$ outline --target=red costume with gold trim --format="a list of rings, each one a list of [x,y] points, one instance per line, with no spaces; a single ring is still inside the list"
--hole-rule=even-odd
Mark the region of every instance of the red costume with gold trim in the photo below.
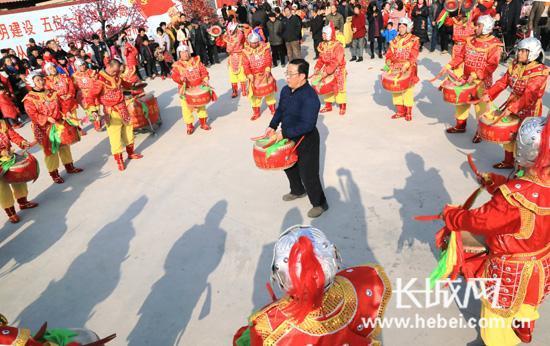
[[[527,64],[515,63],[510,64],[506,73],[491,87],[487,91],[491,100],[494,100],[505,88],[510,87],[511,92],[506,102],[506,108],[512,113],[523,119],[526,117],[542,116],[542,98],[546,88],[548,77],[550,73],[550,68],[536,61]]]
[[[502,43],[499,39],[492,35],[488,35],[484,37],[473,37],[466,39],[466,44],[460,46],[449,63],[452,69],[456,69],[459,65],[464,64],[464,79],[468,79],[471,74],[475,74],[476,79],[483,82],[485,87],[490,87],[492,83],[492,76],[499,64],[502,47]]]
[[[243,58],[243,51],[245,44],[245,37],[243,31],[239,29],[235,29],[235,33],[231,34],[229,32],[224,35],[224,40],[226,44],[226,51],[229,56],[228,61],[228,65],[230,80],[231,85],[232,83],[233,97],[236,97],[238,93],[238,83],[241,83],[241,92],[243,96],[247,96],[246,81],[246,76],[244,71]]]
[[[234,337],[234,346],[236,342],[246,331],[250,333],[250,345],[351,345],[371,345],[377,342],[374,338],[380,329],[373,326],[377,318],[382,318],[387,304],[391,296],[391,288],[388,278],[381,267],[364,265],[345,269],[337,273],[334,282],[324,293],[321,307],[309,313],[301,323],[295,323],[286,312],[286,308],[291,300],[288,296],[268,305],[252,315],[249,320],[249,326],[241,328]],[[370,326],[366,324],[365,320],[374,322]]]
[[[118,112],[124,123],[129,124],[131,123],[131,118],[126,105],[123,91],[123,87],[128,89],[132,87],[132,83],[125,81],[120,75],[112,76],[104,71],[100,71],[92,89],[91,90],[91,97],[97,98],[99,104],[103,105],[107,118],[114,111]]]
[[[75,112],[77,107],[76,96],[76,91],[75,86],[72,79],[67,75],[59,74],[54,75],[50,75],[45,78],[46,83],[45,85],[46,89],[56,92],[59,98],[60,104],[60,110],[63,115]]]
[[[344,48],[341,43],[336,40],[335,35],[331,35],[331,40],[325,40],[320,43],[318,47],[319,57],[314,68],[314,74],[318,74],[321,73],[327,76],[333,75],[336,81],[333,92],[324,96],[325,107],[320,112],[327,112],[332,110],[332,103],[335,102],[340,105],[340,113],[341,115],[345,114],[347,105],[346,82],[347,73],[346,68],[345,53]]]
[[[452,48],[452,59],[462,50],[468,39],[475,36],[475,25],[469,20],[465,18],[461,17],[450,17],[451,24],[453,28],[452,41],[453,39],[454,44]]]
[[[276,101],[275,97],[275,93],[277,89],[275,80],[271,72],[272,62],[272,58],[270,44],[265,42],[259,42],[257,47],[253,48],[250,44],[246,44],[243,50],[243,64],[245,75],[250,79],[249,88],[249,96],[254,113],[251,119],[252,120],[258,119],[261,114],[260,109],[263,97],[264,97],[272,115],[275,113],[275,105]],[[264,86],[272,89],[274,91],[265,96],[256,96],[254,93],[254,86],[261,81],[265,82]]]
[[[19,109],[16,107],[10,95],[5,90],[1,90],[0,93],[0,111],[3,117],[5,118],[16,119],[20,113]]]
[[[75,72],[72,76],[74,80],[76,89],[76,98],[78,102],[81,106],[85,110],[91,107],[95,107],[99,106],[98,100],[92,95],[92,91],[94,83],[98,76],[98,72],[88,69],[83,72],[79,71]]]
[[[43,148],[46,156],[51,155],[51,144],[49,138],[49,132],[51,125],[48,121],[48,117],[50,117],[57,121],[63,121],[60,103],[57,93],[50,90],[39,91],[31,90],[25,97],[23,100],[26,112],[29,116],[32,122],[32,128],[35,139]]]

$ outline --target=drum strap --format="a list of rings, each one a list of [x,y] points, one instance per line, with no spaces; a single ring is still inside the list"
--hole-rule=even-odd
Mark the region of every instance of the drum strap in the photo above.
[[[299,140],[297,143],[293,148],[291,152],[291,153],[295,151],[302,142],[304,140],[305,136],[304,134]]]

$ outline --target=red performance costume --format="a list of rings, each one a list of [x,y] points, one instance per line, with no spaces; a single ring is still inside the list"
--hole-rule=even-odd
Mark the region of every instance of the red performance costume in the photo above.
[[[248,37],[248,42],[243,51],[243,64],[245,74],[249,80],[249,96],[253,111],[252,120],[258,119],[261,115],[261,110],[262,98],[266,98],[266,103],[272,115],[274,115],[276,110],[275,106],[276,102],[275,95],[276,89],[276,82],[271,73],[272,61],[272,57],[269,43],[261,42],[258,34],[251,32]]]
[[[77,128],[66,121],[62,112],[61,103],[58,96],[55,92],[44,89],[44,79],[40,74],[31,72],[27,78],[27,83],[31,86],[32,90],[27,94],[23,100],[24,107],[32,122],[32,127],[35,139],[41,146],[44,151],[46,166],[50,175],[55,183],[61,184],[65,181],[60,177],[58,172],[59,160],[64,164],[66,170],[68,174],[79,173],[83,170],[74,167],[70,145],[80,140]]]
[[[101,120],[98,115],[99,109],[99,103],[96,97],[94,97],[92,93],[93,87],[98,75],[96,71],[87,68],[84,61],[78,58],[75,64],[77,71],[72,75],[76,89],[76,99],[80,105],[85,111],[90,121],[94,121],[94,127],[96,131],[101,131]]]
[[[491,200],[479,208],[470,210],[453,206],[446,206],[442,214],[448,231],[465,231],[484,236],[488,252],[474,261],[467,261],[462,266],[462,271],[466,277],[477,277],[489,279],[500,280],[500,289],[492,293],[490,297],[482,299],[482,309],[481,316],[488,319],[501,319],[504,324],[481,329],[481,335],[486,345],[514,345],[531,340],[535,320],[539,318],[537,308],[550,291],[550,211],[550,129],[545,118],[526,118],[518,133],[517,164],[525,169],[525,175],[506,182],[506,178],[493,174],[481,176],[484,184],[493,195]],[[486,285],[491,288],[497,282],[489,281]],[[513,324],[514,320],[527,322],[523,324]]]
[[[139,159],[144,156],[134,151],[134,139],[133,128],[130,114],[127,108],[123,92],[123,88],[132,88],[134,84],[124,81],[121,77],[118,70],[111,70],[120,68],[120,62],[113,59],[105,69],[100,72],[92,90],[92,95],[98,98],[99,102],[104,108],[107,127],[107,132],[111,147],[111,152],[113,155],[120,171],[125,169],[122,153],[125,147],[129,159]]]
[[[56,93],[59,99],[61,112],[63,117],[66,117],[73,121],[77,122],[76,115],[77,104],[76,97],[76,89],[73,80],[67,75],[57,73],[55,66],[51,63],[46,63],[45,68],[47,75],[45,88]]]
[[[475,92],[475,96],[480,100],[487,88],[491,86],[492,82],[492,76],[499,64],[502,47],[502,42],[491,34],[494,26],[494,20],[488,16],[483,16],[478,19],[478,25],[482,24],[483,28],[478,36],[466,39],[466,43],[458,48],[449,64],[444,68],[455,70],[463,64],[464,68],[464,72],[462,78],[465,83],[477,85]],[[467,120],[469,115],[470,104],[460,104],[456,106],[456,126],[447,129],[447,133],[462,133],[466,131]],[[474,106],[478,118],[488,110],[488,104],[485,102],[480,102]],[[476,143],[480,142],[481,138],[476,134],[473,140]]]
[[[337,252],[334,246],[321,231],[309,226],[293,226],[283,233],[275,246],[272,270],[272,277],[287,294],[253,314],[249,319],[249,325],[238,330],[234,338],[233,346],[288,345],[375,345],[380,344],[374,339],[380,330],[377,320],[383,318],[385,308],[391,296],[391,288],[388,278],[381,267],[367,265],[352,267],[338,271],[339,262]]]
[[[540,42],[535,38],[528,38],[518,42],[518,55],[522,54],[520,50],[526,50],[526,61],[520,62],[517,60],[510,64],[509,68],[502,78],[497,81],[487,92],[490,100],[494,100],[503,90],[509,87],[512,91],[505,104],[504,112],[519,117],[521,122],[527,117],[542,116],[542,99],[546,88],[548,77],[550,73],[550,68],[536,60],[542,55],[542,47]],[[503,161],[494,165],[494,168],[513,168],[514,164],[514,152],[515,140],[510,143],[504,144],[505,157]]]
[[[414,102],[414,86],[420,80],[417,76],[417,60],[419,52],[420,44],[419,38],[411,33],[413,25],[412,21],[408,17],[404,17],[399,20],[398,28],[404,24],[407,28],[405,34],[400,34],[392,40],[386,54],[386,65],[391,73],[398,73],[399,76],[409,75],[407,84],[404,91],[398,92],[392,92],[392,98],[393,102],[396,107],[396,112],[392,117],[392,119],[404,118],[408,121],[412,120],[412,109]]]
[[[246,83],[247,81],[243,64],[243,51],[245,43],[245,37],[243,31],[239,29],[237,23],[230,23],[227,28],[227,32],[224,36],[227,54],[229,55],[228,61],[229,75],[230,82],[232,86],[232,99],[238,96],[238,85],[240,82],[242,96],[247,96],[247,87]]]

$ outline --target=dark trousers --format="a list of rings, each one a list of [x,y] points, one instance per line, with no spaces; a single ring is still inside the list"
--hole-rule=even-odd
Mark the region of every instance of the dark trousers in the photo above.
[[[167,62],[165,61],[159,61],[159,63],[161,70],[161,75],[166,77],[170,73],[170,69]]]
[[[320,138],[318,130],[316,128],[311,132],[304,136],[303,140],[297,148],[298,158],[298,162],[292,167],[285,170],[290,186],[291,193],[295,195],[300,195],[307,193],[311,204],[315,207],[326,205],[326,200],[321,183],[319,175]]]
[[[452,29],[444,25],[443,25],[439,28],[438,35],[440,42],[441,47],[441,51],[448,51],[449,49],[450,33]]]
[[[282,45],[271,45],[273,65],[277,66],[278,62],[279,60],[282,66],[285,64],[285,58],[286,56],[283,43]]]
[[[211,64],[218,63],[220,63],[217,46],[215,45],[211,45],[213,46],[208,46],[208,53],[209,59]]]
[[[374,45],[375,39],[377,42],[377,47],[379,56],[380,55],[382,54],[383,46],[383,39],[381,36],[377,36],[379,37],[376,37],[370,41],[370,47],[371,57],[375,56],[374,55]]]
[[[147,60],[147,62],[143,64],[146,71],[147,76],[150,77],[157,74],[155,60]]]
[[[315,57],[318,57],[319,56],[318,47],[319,45],[322,41],[322,39],[316,40],[315,38],[313,41],[314,45]]]

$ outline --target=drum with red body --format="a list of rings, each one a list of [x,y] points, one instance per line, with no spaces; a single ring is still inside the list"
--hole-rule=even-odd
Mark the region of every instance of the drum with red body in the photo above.
[[[402,72],[399,70],[393,70],[393,71],[382,72],[381,80],[383,88],[388,91],[394,93],[398,93],[403,92],[410,88],[413,84],[413,79],[410,70]]]
[[[185,90],[185,94],[184,94],[186,102],[189,107],[199,107],[206,106],[212,99],[212,95],[210,90],[206,88],[202,88],[199,86],[193,87]]]
[[[314,76],[313,79],[312,85],[314,89],[317,93],[319,95],[325,95],[333,93],[337,88],[337,80],[334,75],[335,74],[333,74],[325,77],[326,78],[321,78],[321,76]]]
[[[274,79],[271,76],[267,78],[257,77],[255,77],[253,82],[252,85],[252,91],[254,96],[259,97],[264,97],[276,91],[276,84]]]
[[[499,144],[506,144],[515,140],[520,124],[520,119],[512,114],[501,118],[500,111],[490,111],[480,116],[478,124],[478,132],[481,138],[487,141]]]
[[[461,85],[457,82],[453,80],[446,79],[439,88],[442,90],[444,101],[457,105],[468,104],[473,100],[477,98],[477,86],[474,84],[465,84]]]
[[[160,113],[157,100],[155,96],[151,92],[140,97],[132,97],[127,103],[127,107],[130,114],[133,127],[135,129],[147,128],[151,126],[160,122]]]
[[[275,150],[276,151],[269,150],[270,147],[277,144],[275,141],[268,138],[263,138],[255,141],[253,148],[253,155],[254,161],[257,167],[264,170],[283,170],[294,166],[298,160],[298,156],[295,149],[295,142],[289,141]]]
[[[3,176],[4,181],[11,184],[14,183],[23,183],[27,182],[34,181],[38,178],[39,174],[39,166],[36,158],[32,155],[28,153],[24,155],[14,154],[16,158],[15,164],[6,171]]]

